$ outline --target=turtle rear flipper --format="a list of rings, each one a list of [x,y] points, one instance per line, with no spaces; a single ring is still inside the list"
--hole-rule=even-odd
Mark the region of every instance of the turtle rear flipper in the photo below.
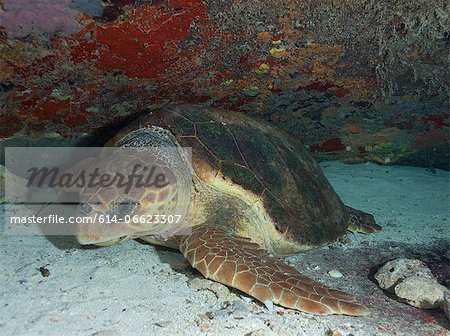
[[[377,232],[382,230],[382,227],[376,223],[374,218],[371,214],[352,208],[348,206],[345,206],[348,214],[348,220],[349,224],[347,229],[352,232],[371,233]]]
[[[200,271],[205,277],[238,289],[264,303],[269,301],[282,306],[299,310],[309,313],[321,315],[334,314],[357,315],[367,315],[368,309],[357,303],[352,295],[329,288],[300,274],[294,268],[287,265],[276,258],[268,256],[268,253],[257,244],[253,243],[248,239],[236,236],[231,228],[210,225],[197,228],[181,243],[180,250],[192,266]]]

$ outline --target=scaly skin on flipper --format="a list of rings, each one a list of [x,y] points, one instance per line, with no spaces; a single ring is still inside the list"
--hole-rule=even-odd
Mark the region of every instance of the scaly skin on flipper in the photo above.
[[[357,315],[366,315],[369,311],[363,306],[358,304],[353,296],[346,293],[331,289],[298,273],[295,269],[285,264],[276,258],[268,256],[266,251],[260,248],[258,244],[252,243],[249,239],[240,237],[234,235],[231,228],[210,225],[197,228],[181,243],[180,250],[193,267],[199,270],[205,277],[238,289],[262,302],[270,301],[281,306],[300,310],[309,313],[320,315],[334,314]]]
[[[378,225],[375,221],[374,217],[370,214],[350,207],[349,206],[345,206],[348,216],[348,230],[352,232],[369,233],[373,233],[382,230],[382,227]]]

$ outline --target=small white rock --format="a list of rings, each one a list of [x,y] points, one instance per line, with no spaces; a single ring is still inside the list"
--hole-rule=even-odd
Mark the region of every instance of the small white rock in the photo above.
[[[268,300],[267,300],[263,302],[265,303],[264,304],[270,313],[272,313],[274,310],[274,306],[272,301]]]
[[[160,327],[163,328],[164,328],[170,325],[171,323],[171,321],[169,320],[160,320],[162,321],[158,321],[154,323],[155,325]]]
[[[261,329],[257,330],[256,330],[250,333],[246,334],[246,336],[267,336],[267,332],[265,330]]]
[[[344,276],[343,275],[340,271],[336,270],[331,270],[327,273],[332,277],[336,278],[340,278]]]
[[[103,330],[105,331],[100,331],[96,332],[90,336],[121,336],[121,334],[116,331],[112,330]]]

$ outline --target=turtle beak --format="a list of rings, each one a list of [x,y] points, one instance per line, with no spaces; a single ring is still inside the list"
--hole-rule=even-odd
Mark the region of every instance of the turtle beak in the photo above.
[[[77,239],[80,244],[85,245],[99,245],[103,246],[112,245],[132,238],[125,239],[137,232],[135,227],[134,229],[129,223],[118,222],[118,220],[127,216],[131,216],[139,203],[129,200],[125,200],[112,206],[105,206],[101,204],[96,204],[92,205],[87,202],[80,204],[78,209],[80,217],[78,217],[76,227]]]
[[[77,223],[76,235],[78,242],[82,245],[91,245],[108,246],[132,239],[133,230],[129,226],[122,223],[108,223],[105,219],[104,214],[95,211],[88,216],[82,218],[81,223]]]
[[[91,225],[84,223],[77,225],[77,238],[78,242],[82,245],[96,245],[110,241],[111,241],[111,245],[114,244],[115,237],[106,237],[98,232],[92,228],[92,223]]]

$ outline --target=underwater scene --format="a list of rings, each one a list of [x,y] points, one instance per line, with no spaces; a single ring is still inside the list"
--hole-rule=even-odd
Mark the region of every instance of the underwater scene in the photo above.
[[[228,0],[0,0],[0,335],[74,335],[101,336],[156,335],[323,336],[450,335],[450,134],[449,95],[450,3],[442,0]]]

